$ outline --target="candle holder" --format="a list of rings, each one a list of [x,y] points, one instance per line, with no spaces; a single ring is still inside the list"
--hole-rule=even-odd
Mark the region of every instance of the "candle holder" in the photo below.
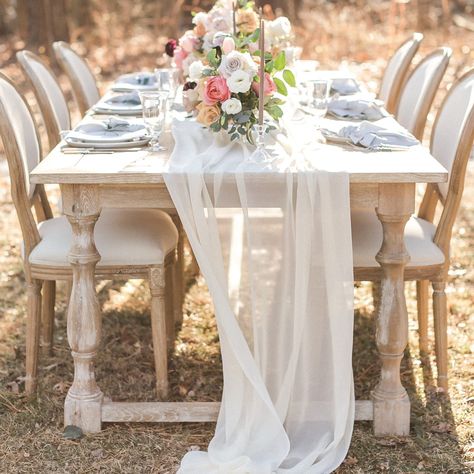
[[[272,157],[265,147],[265,138],[268,132],[269,127],[268,124],[255,124],[252,128],[252,137],[254,142],[256,146],[256,151],[252,155],[252,161],[260,163],[269,163],[273,161]]]

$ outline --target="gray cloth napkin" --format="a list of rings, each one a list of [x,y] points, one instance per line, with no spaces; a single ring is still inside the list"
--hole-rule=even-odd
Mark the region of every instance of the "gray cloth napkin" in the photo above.
[[[331,93],[333,94],[348,95],[355,94],[361,91],[361,90],[355,79],[351,78],[336,78],[332,79],[331,86]]]
[[[141,105],[140,97],[137,92],[131,92],[129,93],[123,94],[111,97],[105,101],[106,104],[117,105],[131,105],[136,106]]]
[[[116,83],[122,83],[143,86],[149,86],[155,84],[157,81],[156,77],[154,73],[148,72],[141,72],[139,73],[135,73],[123,75],[117,79]]]
[[[328,109],[330,113],[340,118],[345,118],[367,120],[378,120],[389,115],[383,107],[383,101],[377,100],[369,97],[353,96],[348,97],[336,97],[331,100],[328,105]]]
[[[130,123],[129,121],[113,117],[100,121],[93,121],[81,124],[72,131],[68,132],[64,138],[67,142],[71,141],[94,142],[107,142],[114,143],[137,140],[142,138],[147,135],[146,127],[142,124],[138,123]]]
[[[348,126],[344,127],[339,131],[338,136],[349,139],[354,145],[359,145],[372,150],[385,149],[406,148],[421,144],[413,135],[406,131],[402,130],[391,130],[367,121],[364,121],[359,124],[354,126]]]

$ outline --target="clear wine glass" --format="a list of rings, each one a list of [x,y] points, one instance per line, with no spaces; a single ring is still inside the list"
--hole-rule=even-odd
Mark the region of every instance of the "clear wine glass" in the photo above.
[[[165,126],[168,100],[169,94],[165,91],[148,91],[146,92],[139,92],[140,99],[142,104],[143,115],[143,119],[148,131],[152,138],[150,142],[153,151],[160,151],[166,149],[160,145],[159,140]]]
[[[171,100],[174,100],[180,83],[180,73],[179,69],[175,68],[160,68],[155,70],[155,75],[157,79],[157,89],[160,91],[167,91]]]
[[[315,116],[319,118],[323,118],[327,114],[328,108],[329,96],[331,85],[331,81],[327,80],[312,80],[307,82],[307,91],[308,95],[309,103]]]

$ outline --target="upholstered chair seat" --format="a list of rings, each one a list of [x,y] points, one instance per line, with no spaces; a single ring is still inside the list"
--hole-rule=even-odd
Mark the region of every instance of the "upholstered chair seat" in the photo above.
[[[176,248],[178,237],[176,228],[168,214],[156,209],[130,210],[104,209],[95,227],[95,242],[101,258],[97,266],[117,266],[158,265],[163,264],[166,256]],[[66,217],[62,216],[38,223],[38,227],[41,240],[29,255],[29,263],[33,265],[61,266],[69,267],[68,255],[71,247],[73,237],[71,227]]]
[[[354,267],[380,267],[374,258],[381,247],[383,235],[382,226],[373,210],[362,210],[351,213],[352,226]],[[436,229],[435,225],[423,219],[412,216],[407,223],[405,229],[405,242],[407,250],[410,256],[410,260],[406,267],[415,267],[435,265],[444,263],[445,259],[443,252],[433,241],[435,235]]]

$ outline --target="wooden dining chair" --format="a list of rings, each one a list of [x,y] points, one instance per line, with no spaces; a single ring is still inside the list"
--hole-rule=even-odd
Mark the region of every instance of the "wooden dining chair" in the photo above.
[[[54,73],[45,61],[30,51],[25,50],[17,53],[16,57],[33,91],[43,117],[44,124],[47,134],[50,151],[61,141],[60,131],[65,130],[69,130],[71,126],[70,114],[67,102],[57,79]]]
[[[22,253],[28,297],[26,343],[26,391],[29,395],[36,390],[39,344],[41,325],[42,289],[47,291],[49,282],[59,280],[72,280],[72,271],[68,257],[73,238],[71,227],[66,217],[53,218],[50,206],[43,186],[30,183],[29,174],[40,161],[41,149],[37,129],[30,109],[26,101],[13,84],[4,74],[0,73],[0,135],[2,139],[9,168],[12,198],[18,217],[23,237]],[[152,209],[132,210],[103,209],[95,227],[95,240],[101,259],[96,268],[96,278],[101,279],[124,278],[149,280],[151,295],[151,320],[156,378],[156,389],[159,397],[165,397],[168,390],[167,367],[167,327],[174,324],[172,288],[176,247],[178,239],[178,232],[170,217],[164,212]],[[46,318],[47,331],[53,331],[52,321]]]
[[[474,68],[460,78],[451,88],[445,98],[437,115],[431,137],[431,153],[449,172],[449,183],[428,184],[418,215],[410,218],[405,227],[405,240],[410,259],[405,269],[405,281],[417,281],[417,297],[420,345],[420,353],[428,352],[428,303],[429,281],[433,288],[433,308],[435,339],[435,347],[439,386],[447,390],[447,370],[448,366],[447,349],[447,303],[445,291],[448,270],[450,262],[449,251],[454,221],[461,202],[467,165],[474,141]],[[352,212],[352,229],[355,281],[365,281],[380,282],[382,277],[381,269],[374,258],[382,244],[382,227],[373,210],[357,210]],[[433,222],[438,202],[443,207],[437,226]]]
[[[418,49],[423,38],[422,33],[415,33],[401,45],[390,59],[385,70],[382,80],[379,94],[379,98],[385,102],[385,107],[387,111],[394,114],[398,104],[401,89],[412,61]]]
[[[43,60],[33,53],[28,51],[17,52],[17,58],[31,85],[42,114],[47,132],[50,150],[59,143],[61,130],[68,130],[70,126],[70,115],[66,99],[53,72]],[[182,305],[184,298],[184,243],[185,237],[182,225],[176,213],[169,211],[179,233],[179,239],[177,247],[177,264],[175,279],[175,319],[178,327],[182,322]],[[54,297],[49,295],[54,295],[54,282],[47,283],[52,289],[44,293],[49,297],[43,299],[43,304],[52,306],[50,301],[54,301]],[[168,339],[170,344],[174,339],[175,331],[168,327]],[[50,345],[45,338],[43,344],[47,349]]]
[[[70,47],[70,45],[62,41],[52,43],[56,59],[71,82],[72,91],[81,115],[84,115],[88,109],[96,103],[100,97],[95,78],[86,61]]]
[[[397,121],[415,136],[418,140],[422,141],[427,118],[428,114],[441,81],[446,71],[452,52],[450,48],[443,47],[433,51],[422,60],[411,73],[404,84],[401,93],[396,115]]]

